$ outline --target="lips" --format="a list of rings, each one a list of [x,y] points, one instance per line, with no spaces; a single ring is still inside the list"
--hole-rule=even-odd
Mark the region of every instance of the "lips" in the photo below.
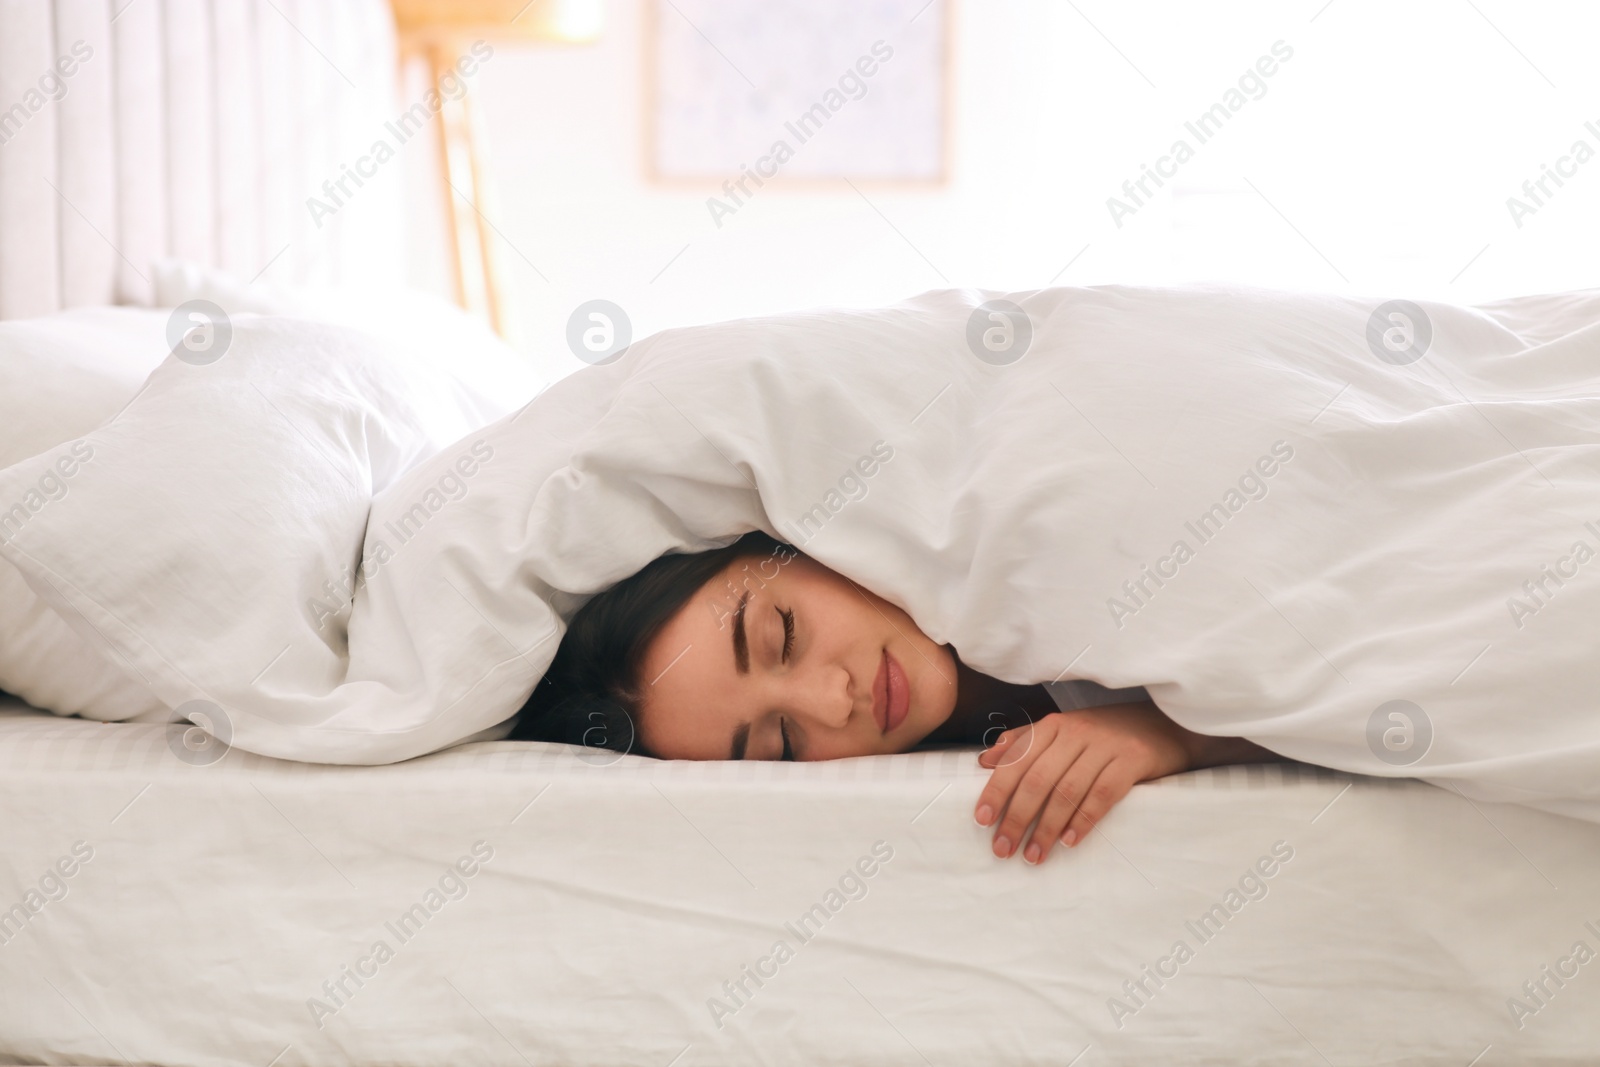
[[[909,682],[901,665],[885,650],[872,688],[873,698],[872,714],[882,733],[886,734],[900,725],[909,713]]]

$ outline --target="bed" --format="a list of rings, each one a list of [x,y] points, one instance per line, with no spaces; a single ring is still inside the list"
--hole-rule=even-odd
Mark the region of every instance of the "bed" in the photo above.
[[[1523,808],[1484,803],[1414,781],[1356,776],[1293,762],[1198,771],[1139,787],[1083,845],[1036,868],[995,859],[970,814],[985,777],[969,748],[809,765],[671,763],[552,745],[480,740],[386,767],[334,767],[279,761],[216,746],[191,725],[59,718],[3,697],[0,731],[0,1063],[214,1065],[541,1063],[691,1067],[701,1064],[1580,1064],[1599,1049],[1600,826]],[[145,3],[0,7],[0,102],[16,99],[78,38],[94,42],[100,62],[80,63],[59,106],[40,109],[0,152],[0,318],[23,319],[109,304],[161,305],[160,257],[317,286],[393,276],[404,198],[374,190],[314,243],[296,220],[301,194],[338,168],[344,142],[390,114],[396,102],[393,21],[381,2]],[[263,116],[256,133],[218,118],[252,108]],[[156,339],[162,315],[132,311]]]
[[[1423,783],[1357,777],[1296,763],[1210,769],[1139,787],[1086,844],[1037,868],[994,860],[970,814],[983,778],[969,749],[808,765],[681,764],[528,743],[480,742],[386,768],[329,768],[185,747],[182,726],[67,721],[11,708],[0,714],[0,811],[5,812],[5,908],[65,859],[75,872],[19,929],[0,912],[0,1053],[17,1063],[304,1064],[568,1063],[597,1065],[1034,1063],[1269,1064],[1589,1063],[1600,1039],[1591,969],[1574,951],[1600,942],[1600,828],[1529,810],[1474,803]]]

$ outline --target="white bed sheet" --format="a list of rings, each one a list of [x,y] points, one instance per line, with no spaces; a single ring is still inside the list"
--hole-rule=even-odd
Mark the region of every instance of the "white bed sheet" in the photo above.
[[[806,765],[661,763],[628,756],[604,766],[560,746],[478,742],[391,767],[351,768],[286,763],[232,751],[210,766],[180,762],[160,724],[101,724],[9,709],[0,713],[0,908],[11,908],[77,845],[93,853],[0,949],[0,1061],[33,1063],[304,1064],[556,1063],[692,1067],[703,1064],[1469,1064],[1590,1064],[1600,1043],[1600,962],[1562,963],[1577,942],[1600,947],[1600,827],[1529,809],[1477,803],[1421,783],[1357,777],[1297,764],[1216,769],[1138,787],[1086,844],[1037,868],[992,858],[970,813],[985,776],[966,749]],[[894,851],[809,941],[787,929],[879,841]],[[1279,844],[1294,853],[1204,941],[1190,927]],[[716,1026],[709,1003],[781,941],[794,950],[735,1011]],[[427,894],[461,857],[475,870],[458,899]],[[426,913],[402,941],[393,923],[418,903]],[[1536,1006],[1521,987],[1542,978],[1552,995]],[[1540,969],[1577,969],[1559,989]],[[1160,963],[1182,939],[1193,958]],[[1150,993],[1136,1001],[1122,986],[1142,979]],[[1158,988],[1143,967],[1174,972]],[[372,972],[358,987],[344,967]],[[338,1003],[322,985],[344,980]],[[1533,1009],[1513,1018],[1509,997]]]

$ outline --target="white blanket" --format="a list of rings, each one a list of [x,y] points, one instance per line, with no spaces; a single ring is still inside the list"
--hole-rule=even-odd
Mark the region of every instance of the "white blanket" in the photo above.
[[[1480,309],[1243,289],[1095,287],[1010,295],[1026,312],[1027,353],[1009,364],[982,347],[983,331],[1006,324],[974,309],[993,294],[941,292],[883,310],[813,312],[666,332],[634,345],[620,361],[564,379],[525,409],[415,465],[375,498],[368,522],[342,460],[362,445],[318,422],[315,408],[339,354],[276,350],[264,336],[208,369],[292,399],[321,458],[236,453],[248,476],[194,459],[219,433],[242,434],[277,417],[239,388],[204,394],[219,410],[172,427],[161,463],[116,439],[101,440],[70,507],[51,505],[1,548],[64,613],[83,617],[175,703],[202,697],[224,708],[237,745],[269,754],[330,762],[387,762],[441,747],[512,715],[554,653],[561,613],[665,551],[705,549],[760,526],[894,601],[976,668],[1017,683],[1083,677],[1114,687],[1145,685],[1165,712],[1196,731],[1245,736],[1293,757],[1361,773],[1422,776],[1467,792],[1600,819],[1600,656],[1600,292],[1528,299]],[[164,498],[168,562],[208,597],[247,561],[268,577],[232,592],[251,632],[206,642],[220,609],[151,595],[148,581],[96,563],[140,525],[123,510],[183,477],[183,499]],[[350,604],[325,593],[329,564],[364,529],[366,581]],[[121,421],[197,389],[168,363]],[[233,514],[293,505],[304,531],[277,524],[268,546]],[[25,464],[0,473],[0,507],[39,475]],[[470,485],[455,502],[440,490],[471,466]],[[213,536],[184,539],[178,520]]]

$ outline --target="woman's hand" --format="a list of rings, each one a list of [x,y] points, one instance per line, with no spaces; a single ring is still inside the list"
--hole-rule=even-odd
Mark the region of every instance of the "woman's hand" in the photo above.
[[[975,818],[986,827],[1001,817],[993,842],[994,853],[1004,859],[1018,848],[1029,825],[1039,820],[1022,853],[1029,863],[1041,863],[1058,840],[1069,847],[1079,841],[1137,783],[1208,764],[1201,750],[1207,743],[1225,740],[1191,733],[1167,718],[1153,703],[1147,701],[1052,713],[1031,724],[1008,731],[980,756],[980,765],[995,769],[978,802]]]

